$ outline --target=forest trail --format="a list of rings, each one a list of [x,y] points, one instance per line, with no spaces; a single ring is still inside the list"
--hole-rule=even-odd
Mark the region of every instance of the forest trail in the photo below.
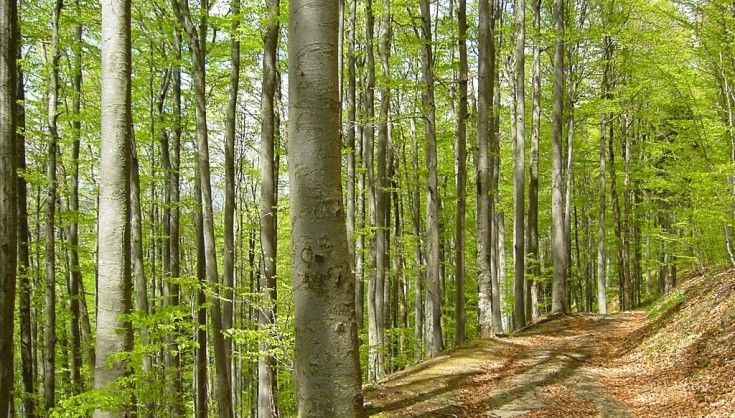
[[[380,383],[366,387],[366,404],[371,415],[383,416],[496,417],[550,417],[587,416],[610,417],[645,416],[686,416],[696,411],[698,416],[732,411],[735,404],[735,393],[729,384],[735,375],[735,271],[712,276],[693,277],[646,311],[620,313],[604,316],[579,314],[543,321],[523,331],[501,339],[471,342],[436,358],[391,376]],[[713,311],[718,309],[719,322],[708,320]]]

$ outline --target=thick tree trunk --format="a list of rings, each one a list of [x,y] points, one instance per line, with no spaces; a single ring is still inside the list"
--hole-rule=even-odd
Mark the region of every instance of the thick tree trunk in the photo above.
[[[468,27],[466,12],[466,0],[459,0],[457,13],[458,27],[459,67],[459,93],[457,123],[457,141],[456,145],[457,171],[456,183],[457,191],[457,206],[455,222],[455,316],[455,345],[463,344],[465,337],[465,300],[464,289],[466,268],[465,263],[466,247],[465,243],[466,213],[467,151],[467,122],[469,118],[468,105],[468,79],[467,34]]]
[[[204,22],[197,29],[192,21],[189,9],[188,1],[172,0],[172,7],[184,29],[188,35],[192,58],[192,67],[196,113],[196,127],[198,162],[202,194],[202,211],[205,247],[206,269],[206,275],[209,283],[215,290],[219,290],[219,280],[215,244],[213,206],[209,156],[209,149],[207,123],[205,67],[206,45],[206,26]],[[216,370],[216,391],[218,403],[218,412],[221,417],[228,418],[233,416],[230,369],[227,346],[223,332],[222,311],[220,297],[212,297],[210,303],[211,326],[213,347]],[[206,16],[206,3],[204,7]]]
[[[260,327],[273,337],[276,320],[276,297],[277,223],[277,170],[275,150],[275,140],[279,127],[276,123],[274,102],[277,76],[276,64],[279,28],[279,0],[268,0],[268,25],[265,38],[263,65],[263,83],[261,99],[261,145],[260,160],[261,164],[260,237],[262,256],[261,264],[260,287],[263,298],[259,316]],[[265,418],[277,416],[276,389],[276,359],[272,355],[260,355],[258,362],[258,417]],[[268,341],[261,341],[259,347],[260,353],[268,353],[273,349]]]
[[[131,103],[130,4],[129,0],[107,0],[102,3],[102,107],[100,189],[98,227],[98,247],[105,250],[98,253],[98,293],[96,357],[94,380],[95,388],[104,388],[128,373],[129,367],[125,362],[119,361],[111,363],[109,357],[117,353],[133,350],[133,333],[131,323],[122,317],[132,311],[130,251],[130,188],[129,179],[131,140]],[[95,411],[95,417],[110,417],[119,416],[120,412],[106,411]],[[128,411],[132,409],[128,399],[119,408]]]
[[[59,138],[57,123],[58,116],[59,66],[60,54],[59,41],[59,20],[63,4],[63,0],[57,0],[52,13],[51,63],[49,83],[47,126],[49,133],[49,138],[46,168],[47,191],[46,202],[44,237],[45,245],[45,265],[46,269],[45,300],[44,359],[43,365],[44,373],[44,410],[48,411],[55,405],[56,373],[56,291],[55,216],[57,179],[56,174],[57,149]]]
[[[6,418],[11,411],[14,376],[14,320],[18,246],[17,238],[18,202],[18,185],[16,151],[16,134],[18,110],[17,105],[17,60],[19,30],[17,26],[17,5],[15,0],[1,0],[0,5],[0,36],[3,40],[0,44],[0,418]]]
[[[478,197],[477,202],[478,225],[477,242],[478,287],[479,333],[481,338],[491,338],[494,331],[502,333],[502,330],[493,330],[492,311],[492,273],[491,268],[492,246],[492,199],[491,192],[492,184],[491,167],[492,159],[490,152],[494,148],[495,136],[495,126],[493,106],[495,71],[495,47],[494,20],[489,0],[480,0],[479,7],[479,49],[478,114],[478,146],[479,150],[477,182]]]
[[[607,138],[610,123],[608,113],[602,115],[600,130],[600,199],[599,203],[597,269],[598,313],[603,314],[607,314],[607,297],[606,293],[607,281],[606,225],[606,197]],[[605,36],[603,40],[603,46],[605,62],[601,86],[603,99],[610,99],[610,79],[612,52],[612,42],[610,36]]]
[[[337,2],[324,0],[292,0],[289,5],[289,36],[290,138],[288,142],[292,225],[292,278],[295,291],[295,323],[296,327],[295,362],[299,416],[328,416],[355,417],[363,415],[357,331],[354,304],[354,281],[350,270],[341,185],[341,164],[337,56],[337,29],[338,11]]]
[[[514,329],[521,329],[526,325],[525,308],[525,0],[515,0],[516,37],[515,54],[515,119],[516,123],[513,153],[514,157],[514,206],[515,210],[514,223],[514,312],[513,319]]]
[[[415,260],[416,270],[416,276],[414,284],[414,301],[415,315],[414,334],[416,345],[416,354],[415,358],[418,362],[423,356],[423,352],[422,345],[425,325],[424,300],[424,294],[423,290],[425,286],[424,252],[422,245],[422,231],[420,211],[421,207],[421,198],[419,172],[420,174],[419,156],[418,133],[413,118],[410,122],[413,140],[412,166],[414,174],[413,179],[412,202],[412,206],[411,210],[412,214],[413,230],[416,242]]]
[[[564,207],[562,191],[563,187],[562,176],[562,135],[563,113],[564,75],[564,0],[554,0],[554,7],[553,14],[555,22],[555,48],[553,64],[554,68],[553,93],[552,134],[552,254],[554,262],[554,276],[552,290],[552,314],[559,314],[567,312],[565,282],[567,249],[564,234]]]

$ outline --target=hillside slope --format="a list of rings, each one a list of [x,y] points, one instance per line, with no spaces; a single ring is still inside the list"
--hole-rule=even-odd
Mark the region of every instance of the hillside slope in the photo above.
[[[422,363],[366,388],[366,403],[370,414],[381,416],[531,416],[535,417],[580,416],[722,416],[735,412],[735,392],[731,384],[735,378],[735,270],[712,276],[691,277],[646,312],[641,311],[605,316],[573,315],[546,321],[507,338],[472,342],[432,360]]]

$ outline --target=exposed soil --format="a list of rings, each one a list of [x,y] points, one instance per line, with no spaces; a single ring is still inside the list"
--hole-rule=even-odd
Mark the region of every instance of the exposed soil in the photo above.
[[[606,316],[572,315],[545,321],[507,338],[471,342],[446,354],[398,373],[377,384],[366,387],[366,403],[369,413],[379,416],[498,417],[544,417],[713,416],[735,416],[735,393],[732,382],[735,378],[735,272],[731,271],[711,277],[692,277],[647,312],[639,311]]]

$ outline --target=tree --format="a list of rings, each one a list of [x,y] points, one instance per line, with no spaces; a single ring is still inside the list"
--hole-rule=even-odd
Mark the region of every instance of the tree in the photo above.
[[[515,329],[521,329],[526,325],[525,308],[525,184],[525,0],[515,0],[516,41],[515,50],[515,120],[514,157],[514,205],[515,209],[514,224],[514,311],[513,320]]]
[[[261,183],[260,218],[262,257],[261,263],[260,288],[263,293],[263,306],[260,311],[259,322],[261,329],[270,334],[260,345],[261,354],[273,350],[268,340],[276,323],[276,296],[277,226],[277,169],[275,149],[276,133],[279,127],[276,122],[274,105],[277,76],[277,68],[276,64],[279,30],[279,0],[269,0],[268,5],[268,22],[264,40],[263,73],[263,82],[261,100]],[[271,417],[277,415],[276,394],[276,359],[270,355],[261,355],[259,359],[258,372],[258,417]]]
[[[113,361],[110,357],[118,353],[129,351],[133,348],[133,331],[131,323],[122,316],[132,312],[132,288],[130,254],[130,183],[129,179],[131,142],[131,75],[130,0],[105,0],[102,4],[102,36],[101,40],[102,62],[102,88],[101,105],[102,123],[98,234],[99,248],[106,249],[99,252],[96,335],[96,360],[94,376],[94,388],[105,388],[128,373],[128,365],[120,359]],[[111,417],[119,415],[113,411],[97,410],[94,417]],[[120,409],[127,410],[131,408],[130,399],[125,399]]]
[[[554,72],[553,83],[552,141],[552,254],[554,265],[554,276],[552,290],[552,314],[558,314],[567,312],[565,279],[566,273],[567,242],[564,236],[564,213],[562,171],[562,144],[564,73],[564,0],[554,0],[553,16],[555,24],[555,45],[553,63]]]
[[[492,277],[491,264],[492,250],[491,233],[493,216],[490,191],[492,186],[490,149],[494,149],[495,136],[495,124],[493,106],[495,70],[495,37],[493,25],[492,9],[488,0],[481,0],[479,4],[479,47],[478,106],[478,125],[477,129],[479,154],[478,159],[477,187],[478,193],[477,205],[478,209],[477,244],[478,252],[477,256],[479,297],[478,295],[479,329],[481,338],[492,338],[493,332],[502,333],[502,329],[493,329],[492,290]]]
[[[205,60],[206,54],[206,20],[203,21],[200,28],[195,27],[191,17],[188,1],[171,0],[173,8],[179,22],[188,36],[191,53],[191,64],[194,83],[194,90],[196,113],[196,129],[199,177],[201,183],[202,201],[203,230],[204,234],[206,275],[209,283],[213,288],[217,289],[219,285],[219,280],[215,246],[214,223],[209,155],[208,133],[207,129],[206,80],[205,74],[206,68]],[[216,391],[218,402],[218,412],[221,417],[229,418],[233,416],[233,410],[231,388],[231,378],[227,347],[223,332],[222,309],[219,297],[212,297],[210,311],[212,326],[212,337],[216,370]],[[202,7],[204,20],[206,18],[207,7],[205,3]]]
[[[342,203],[340,164],[341,159],[337,59],[337,22],[339,17],[337,2],[325,0],[292,0],[289,5],[289,131],[291,135],[288,144],[292,226],[292,278],[295,291],[295,361],[299,416],[332,416],[353,417],[362,416],[361,375],[359,366],[357,328],[355,319],[354,284],[349,266],[345,220]]]
[[[465,297],[464,293],[465,273],[465,258],[466,248],[465,241],[466,209],[467,157],[466,153],[467,121],[469,117],[468,106],[468,83],[467,32],[468,28],[466,12],[466,0],[459,0],[457,12],[458,28],[459,63],[459,91],[456,146],[457,154],[457,202],[455,239],[456,243],[455,264],[455,278],[456,282],[455,297],[455,344],[459,345],[465,340]]]
[[[533,303],[533,297],[537,299],[538,287],[535,281],[541,276],[541,263],[539,257],[538,207],[539,183],[539,146],[541,126],[541,49],[540,45],[541,29],[541,0],[532,0],[534,37],[532,71],[532,125],[530,157],[529,196],[528,229],[527,246],[528,244],[529,271],[531,286],[527,286],[526,305],[526,321],[535,320],[538,316],[538,305]]]
[[[16,280],[17,232],[18,205],[16,165],[17,89],[16,81],[17,73],[16,55],[18,50],[17,5],[15,0],[2,0],[0,4],[0,35],[4,40],[0,45],[0,418],[4,418],[10,415],[12,403],[11,395],[14,381],[14,320]]]
[[[441,291],[439,214],[440,200],[437,170],[436,117],[434,90],[434,67],[431,14],[428,0],[420,0],[421,20],[420,34],[423,45],[422,50],[422,78],[424,90],[422,94],[422,104],[425,112],[424,125],[426,164],[428,168],[427,189],[427,233],[428,237],[427,248],[426,307],[427,316],[426,329],[426,349],[428,357],[435,357],[443,347],[441,321],[441,302],[443,298]]]
[[[45,306],[44,359],[43,363],[44,377],[44,409],[48,411],[55,405],[56,375],[56,283],[55,214],[57,194],[56,189],[57,148],[59,140],[59,136],[57,124],[58,115],[59,69],[59,62],[61,55],[59,44],[59,20],[63,5],[63,0],[57,0],[53,9],[52,16],[51,61],[48,93],[48,111],[47,118],[49,137],[46,170],[47,189],[45,219],[45,265],[46,269]]]

